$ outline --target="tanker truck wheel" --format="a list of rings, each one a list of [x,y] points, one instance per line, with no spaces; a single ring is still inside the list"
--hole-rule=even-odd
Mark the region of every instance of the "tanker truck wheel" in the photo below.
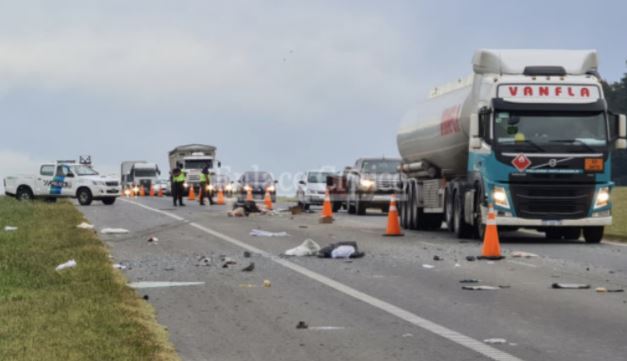
[[[454,204],[454,221],[453,219],[454,227],[454,231],[458,238],[461,239],[472,237],[473,228],[467,224],[464,219],[464,205],[463,200],[464,198],[462,192],[459,191],[455,193]]]
[[[454,232],[455,228],[454,227],[454,198],[452,189],[447,187],[445,197],[445,220],[447,227],[450,232]]]
[[[600,243],[603,238],[604,232],[604,227],[602,226],[597,226],[593,227],[583,227],[583,232],[584,238],[587,244],[588,243],[593,244]]]

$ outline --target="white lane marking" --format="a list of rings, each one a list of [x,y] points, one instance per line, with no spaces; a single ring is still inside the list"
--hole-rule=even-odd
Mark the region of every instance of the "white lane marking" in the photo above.
[[[349,296],[381,310],[412,324],[467,348],[496,361],[523,361],[512,355],[485,344],[477,340],[428,320],[399,307],[350,287],[332,279],[274,255],[229,236],[191,221],[190,226],[251,252],[257,253],[287,268]],[[175,216],[163,211],[131,201],[126,201],[151,211],[185,221],[182,217]]]
[[[317,326],[311,327],[312,326],[308,327],[308,330],[314,330],[327,331],[340,330],[344,330],[345,328],[346,327],[336,326]]]
[[[534,264],[524,262],[520,261],[512,260],[508,260],[509,263],[511,263],[515,264],[529,267],[533,268],[537,268],[538,266]]]
[[[147,281],[143,281],[141,282],[137,282],[129,283],[128,286],[132,288],[138,289],[151,288],[174,287],[185,286],[204,285],[204,282],[169,282],[153,281],[155,282]]]

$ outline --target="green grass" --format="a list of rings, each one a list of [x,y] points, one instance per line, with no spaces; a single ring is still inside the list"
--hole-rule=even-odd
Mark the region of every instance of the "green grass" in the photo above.
[[[99,360],[149,360],[172,361],[179,360],[168,340],[166,331],[156,323],[152,307],[137,296],[133,290],[125,286],[126,280],[120,272],[113,269],[106,248],[93,231],[79,230],[75,226],[84,220],[82,216],[68,201],[55,204],[39,202],[19,202],[7,197],[0,197],[0,360],[45,360],[50,361]],[[55,266],[73,258],[78,262],[77,268],[56,272]],[[20,227],[17,232],[6,232],[2,229],[7,225]]]
[[[627,241],[627,187],[617,187],[612,190],[612,200],[613,208],[612,212],[613,218],[613,225],[606,228],[605,236],[609,238],[614,238]]]

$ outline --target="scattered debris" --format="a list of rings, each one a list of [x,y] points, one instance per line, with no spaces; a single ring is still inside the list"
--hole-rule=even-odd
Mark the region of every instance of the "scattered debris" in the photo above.
[[[426,269],[431,269],[435,268],[435,266],[428,264],[423,264],[422,267]]]
[[[248,216],[248,215],[243,207],[238,207],[226,213],[230,217],[241,217]]]
[[[477,286],[462,286],[462,290],[483,291],[489,291],[498,290],[501,288],[497,287],[484,285],[481,285]]]
[[[308,329],[308,327],[309,327],[307,323],[303,321],[299,321],[297,325],[296,324],[296,329]]]
[[[144,300],[148,301],[149,300],[149,296],[148,295],[144,295],[143,298]]]
[[[228,257],[225,257],[223,261],[222,268],[227,268],[231,265],[235,265],[238,263],[232,259]]]
[[[284,252],[284,255],[289,256],[296,256],[300,257],[307,256],[313,256],[317,254],[321,249],[320,245],[311,239],[306,239],[302,244],[297,247],[288,250]]]
[[[355,251],[351,253],[349,257],[352,258],[360,258],[364,256],[364,253],[359,251],[358,247],[356,242],[340,242],[338,243],[334,243],[320,249],[318,253],[318,257],[323,258],[333,258],[333,251],[338,248],[344,246],[351,246]],[[351,250],[347,248],[343,248],[342,253]],[[335,256],[339,256],[338,252]]]
[[[244,251],[243,253],[243,257],[246,258],[250,258],[251,256],[251,252],[247,251]]]
[[[566,283],[565,283],[553,283],[551,287],[554,289],[590,289],[591,286],[587,284]]]
[[[5,226],[4,229],[5,232],[10,232],[19,230],[18,229],[18,227],[12,226]]]
[[[511,288],[511,285],[499,285],[497,286],[501,289],[507,289]]]
[[[66,269],[75,268],[77,264],[75,260],[73,259],[70,260],[64,263],[58,265],[55,269],[56,271],[60,271]]]
[[[117,263],[112,265],[114,269],[125,270],[128,268],[128,267],[122,264]]]
[[[441,261],[444,259],[440,257],[441,256],[435,255],[433,258],[434,261]]]
[[[514,251],[510,253],[510,256],[514,258],[533,258],[540,257],[536,254],[523,251]]]
[[[261,237],[283,237],[288,236],[290,235],[285,232],[273,232],[265,231],[257,229],[252,229],[249,234],[252,236]]]
[[[102,234],[126,234],[130,232],[126,229],[120,228],[103,228],[101,231]]]
[[[465,259],[470,262],[472,262],[476,260],[476,257],[474,256],[466,256]]]
[[[252,261],[249,265],[241,270],[243,272],[251,272],[253,271],[255,267],[255,263],[253,262]]]
[[[298,206],[299,205],[288,208],[289,212],[290,211],[292,215],[297,215],[302,213],[303,211],[302,207]]]
[[[461,264],[457,263],[456,264],[455,262],[454,267],[461,267]]]
[[[77,225],[77,228],[81,229],[85,229],[90,230],[94,228],[94,226],[88,223],[84,222],[80,223],[82,224]]]
[[[624,289],[608,289],[604,287],[599,287],[595,289],[596,292],[601,293],[620,293],[624,292]]]
[[[347,259],[351,257],[355,252],[355,248],[352,246],[347,245],[343,245],[334,249],[331,253],[331,258],[336,259]]]
[[[411,333],[406,333],[401,336],[404,338],[411,337],[415,336]]]
[[[506,344],[507,342],[507,340],[503,338],[490,338],[484,340],[484,343],[491,344]]]
[[[462,279],[464,280],[460,280],[459,283],[466,283],[464,284],[473,283],[478,283],[481,281],[478,279]]]
[[[268,280],[264,280],[263,282],[263,286],[266,288],[270,288],[271,286],[271,282]]]
[[[210,266],[211,264],[211,259],[205,256],[201,256],[198,260],[199,264],[198,262],[197,266]]]
[[[160,240],[156,237],[153,236],[151,237],[146,241],[150,243],[155,243],[159,241]]]

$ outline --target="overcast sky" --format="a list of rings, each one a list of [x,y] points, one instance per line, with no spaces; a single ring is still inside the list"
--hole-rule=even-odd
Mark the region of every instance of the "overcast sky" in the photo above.
[[[116,173],[122,160],[141,159],[158,162],[167,169],[167,151],[178,145],[192,143],[215,144],[222,164],[240,172],[256,166],[278,174],[329,165],[341,168],[360,156],[397,156],[395,134],[402,114],[434,86],[470,74],[473,51],[478,48],[554,48],[599,49],[602,75],[610,81],[618,80],[627,69],[627,32],[624,25],[627,8],[626,1],[505,1],[501,0],[417,1],[162,1],[158,0],[90,1],[19,1],[0,1],[0,175],[35,171],[34,164],[46,160],[78,158],[78,154],[91,154],[97,168]]]

